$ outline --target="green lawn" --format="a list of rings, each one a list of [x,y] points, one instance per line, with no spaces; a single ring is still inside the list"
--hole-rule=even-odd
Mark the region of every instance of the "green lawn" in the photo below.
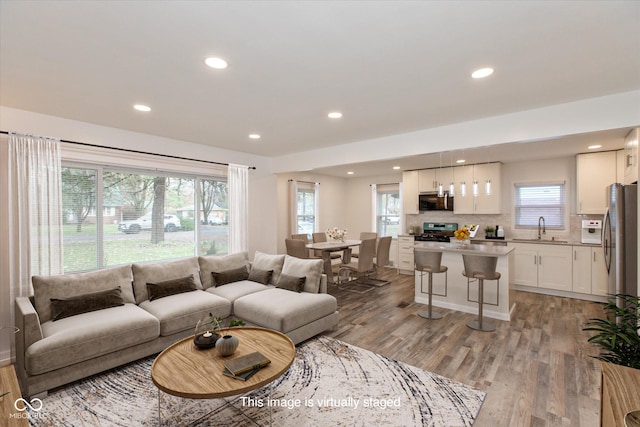
[[[123,233],[117,231],[116,225],[105,225],[104,256],[103,262],[104,266],[113,266],[137,262],[166,260],[194,256],[195,251],[193,240],[168,239],[158,245],[150,243],[150,233],[144,233],[124,236]],[[75,232],[75,225],[65,226],[64,259],[64,272],[71,272],[92,270],[97,268],[97,252],[95,239],[96,231],[95,225],[84,225],[81,233]],[[228,250],[228,243],[225,235],[221,235],[218,240],[201,242],[200,254],[204,255],[213,254],[226,254]],[[111,228],[111,233],[107,230]]]

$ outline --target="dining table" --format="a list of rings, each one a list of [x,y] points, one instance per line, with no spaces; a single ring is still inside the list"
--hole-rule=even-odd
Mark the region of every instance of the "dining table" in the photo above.
[[[311,243],[306,245],[306,248],[321,251],[322,258],[324,263],[324,272],[327,276],[327,283],[333,283],[333,275],[331,261],[331,253],[334,252],[342,251],[342,263],[347,264],[351,262],[352,247],[360,246],[362,240],[357,240],[331,240],[324,242]]]

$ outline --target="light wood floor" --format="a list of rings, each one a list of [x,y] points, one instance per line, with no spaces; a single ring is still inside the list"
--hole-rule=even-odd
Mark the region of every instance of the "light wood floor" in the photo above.
[[[510,292],[510,301],[515,301],[517,305],[511,322],[492,321],[496,326],[496,332],[480,332],[469,329],[465,323],[476,316],[445,309],[435,308],[444,315],[439,321],[420,318],[416,313],[425,309],[425,305],[414,302],[413,276],[397,275],[395,269],[384,269],[378,277],[390,280],[391,284],[361,294],[348,291],[333,285],[329,285],[329,293],[337,297],[341,321],[336,331],[325,333],[343,341],[464,383],[488,393],[475,425],[483,426],[598,426],[600,407],[600,362],[592,357],[598,353],[597,349],[587,342],[588,333],[581,331],[588,319],[602,316],[602,305],[586,301],[515,291]]]

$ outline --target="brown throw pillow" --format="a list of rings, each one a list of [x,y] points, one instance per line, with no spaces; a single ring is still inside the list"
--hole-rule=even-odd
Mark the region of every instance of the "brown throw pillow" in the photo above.
[[[245,265],[239,268],[218,272],[212,272],[213,285],[214,287],[221,286],[226,284],[249,279],[249,273]]]
[[[181,278],[164,281],[156,283],[147,283],[147,289],[150,301],[161,298],[181,293],[197,290],[197,287],[193,275],[189,275],[189,276]]]
[[[284,289],[300,293],[303,289],[305,284],[306,278],[305,276],[301,277],[298,277],[281,274],[280,279],[276,286],[278,288]]]
[[[270,281],[273,274],[274,270],[261,270],[253,267],[249,273],[248,280],[267,285]]]
[[[67,298],[51,298],[52,321],[54,321],[79,314],[90,312],[113,307],[124,305],[120,287],[112,289],[89,293]]]

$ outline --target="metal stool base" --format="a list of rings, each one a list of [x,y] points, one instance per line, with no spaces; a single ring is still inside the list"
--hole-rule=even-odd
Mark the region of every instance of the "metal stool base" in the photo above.
[[[429,314],[428,310],[427,310],[416,313],[421,317],[427,319],[437,320],[442,318],[442,314],[437,312],[431,312],[431,314]]]
[[[482,325],[478,320],[474,320],[473,321],[469,321],[466,325],[470,328],[472,329],[486,332],[490,332],[495,331],[495,327],[492,323],[482,322]]]

